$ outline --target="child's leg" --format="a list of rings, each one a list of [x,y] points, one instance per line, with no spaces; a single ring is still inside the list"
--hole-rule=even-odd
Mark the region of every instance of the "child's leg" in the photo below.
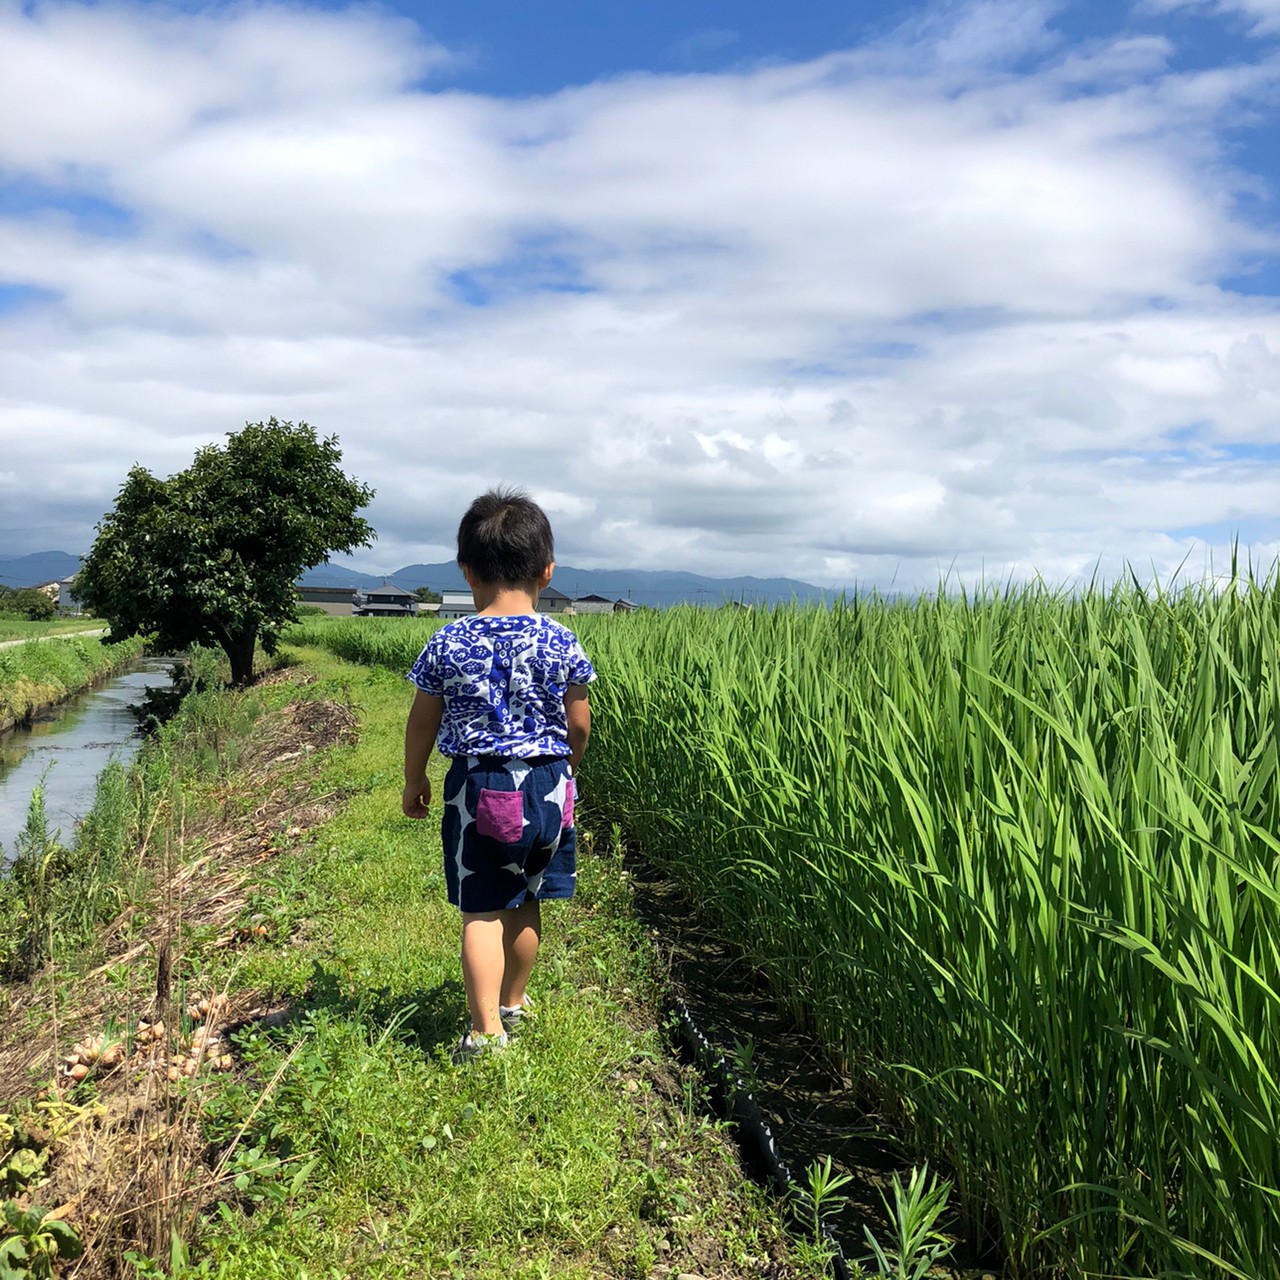
[[[487,1035],[501,1033],[503,1029],[499,1014],[499,1004],[504,982],[506,929],[504,918],[515,913],[506,911],[463,912],[461,958],[464,983],[473,1032]]]
[[[540,904],[537,899],[528,899],[518,908],[502,912],[502,942],[505,964],[501,987],[501,1005],[511,1008],[521,1005],[525,998],[526,986],[538,952],[541,925]]]

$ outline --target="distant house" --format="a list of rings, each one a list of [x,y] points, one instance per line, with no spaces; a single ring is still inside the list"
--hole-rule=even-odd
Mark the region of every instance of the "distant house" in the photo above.
[[[296,588],[299,603],[319,608],[327,614],[334,616],[351,616],[353,612],[353,599],[357,592],[357,587],[303,586],[299,584]]]
[[[629,613],[641,607],[629,599],[620,599],[613,603],[613,612],[618,613]]]
[[[438,618],[442,620],[454,619],[472,615],[477,613],[470,588],[460,590],[442,590],[442,600],[437,611]]]
[[[38,584],[29,589],[38,591],[56,603],[59,598],[61,582],[54,580]]]
[[[614,611],[615,602],[597,594],[591,594],[584,597],[580,597],[573,601],[574,612],[580,614],[610,613]]]
[[[390,583],[362,592],[357,590],[352,598],[353,612],[356,616],[393,617],[416,617],[418,612],[418,600],[412,593]]]
[[[74,593],[75,575],[58,582],[57,604],[60,609],[77,614],[83,612],[81,603]]]
[[[447,620],[474,615],[476,610],[471,591],[467,590],[444,590],[437,615],[440,620]],[[554,588],[548,587],[540,593],[538,604],[539,613],[565,613],[572,612],[573,602],[570,597]]]
[[[559,591],[553,587],[547,587],[540,593],[538,601],[538,611],[545,613],[563,613],[571,611],[572,599],[564,593]]]

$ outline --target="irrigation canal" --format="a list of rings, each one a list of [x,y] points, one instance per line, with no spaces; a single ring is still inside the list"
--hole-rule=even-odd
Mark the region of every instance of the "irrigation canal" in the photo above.
[[[112,758],[128,763],[138,745],[137,722],[129,707],[144,698],[146,689],[168,685],[172,658],[144,658],[107,683],[77,695],[39,714],[31,724],[0,737],[0,869],[12,859],[18,834],[24,827],[33,790],[44,780],[46,812],[50,833],[60,830],[64,840],[69,840],[77,823],[93,805],[98,774]]]

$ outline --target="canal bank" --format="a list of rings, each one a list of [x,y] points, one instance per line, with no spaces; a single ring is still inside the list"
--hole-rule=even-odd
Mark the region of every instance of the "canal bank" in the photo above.
[[[34,712],[25,724],[0,733],[0,868],[11,859],[17,835],[25,823],[33,791],[42,785],[47,818],[50,826],[68,835],[93,805],[98,775],[113,758],[127,765],[138,745],[137,720],[130,708],[144,699],[148,690],[170,685],[173,658],[131,658],[125,670],[106,677],[102,683]]]
[[[456,911],[446,903],[437,824],[406,820],[398,803],[406,693],[398,677],[309,651],[249,689],[197,693],[143,750],[132,772],[149,779],[121,865],[122,901],[98,934],[59,943],[52,967],[0,994],[0,1111],[52,1103],[71,1121],[47,1139],[41,1196],[84,1243],[83,1280],[119,1280],[118,1258],[136,1255],[135,1270],[221,1280],[329,1275],[493,1277],[700,1276],[714,1280],[823,1280],[825,1251],[785,1236],[778,1207],[742,1177],[729,1136],[701,1115],[697,1076],[663,1052],[661,1013],[649,998],[660,968],[646,931],[629,913],[630,882],[617,851],[584,838],[575,900],[549,904],[535,992],[539,1015],[503,1053],[456,1070],[448,1058],[466,1012],[458,968]]]
[[[106,643],[97,638],[75,635],[70,637],[35,640],[0,647],[0,735],[34,720],[49,708],[123,670],[143,653],[147,641],[140,637],[133,637],[117,644]]]

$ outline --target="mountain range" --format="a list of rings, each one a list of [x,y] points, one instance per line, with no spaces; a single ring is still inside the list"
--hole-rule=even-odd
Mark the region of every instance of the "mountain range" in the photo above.
[[[0,555],[0,585],[16,588],[30,587],[64,579],[76,573],[80,566],[81,557],[58,551],[49,551],[20,556]]]
[[[594,594],[612,600],[627,598],[643,606],[666,607],[679,603],[717,605],[732,600],[753,603],[821,602],[837,593],[791,578],[760,578],[749,576],[719,578],[678,571],[585,569],[569,565],[557,565],[553,585],[574,599]],[[389,582],[411,591],[422,585],[436,591],[465,589],[466,584],[455,562],[409,564],[387,575],[368,574],[338,560],[304,571],[299,580],[301,585],[362,588],[367,589]],[[51,551],[19,556],[0,555],[0,585],[22,587],[70,577],[79,569],[80,557],[65,552]]]
[[[749,603],[818,602],[835,594],[805,582],[787,578],[764,579],[748,576],[720,578],[675,571],[621,569],[617,570],[588,569],[566,564],[557,564],[552,586],[574,599],[594,594],[612,600],[627,598],[638,604],[664,608],[679,603],[717,605],[733,599]],[[466,589],[466,582],[455,562],[410,564],[384,576],[363,574],[337,561],[305,571],[298,580],[304,585],[377,587],[388,581],[409,591],[423,585],[435,591]]]

